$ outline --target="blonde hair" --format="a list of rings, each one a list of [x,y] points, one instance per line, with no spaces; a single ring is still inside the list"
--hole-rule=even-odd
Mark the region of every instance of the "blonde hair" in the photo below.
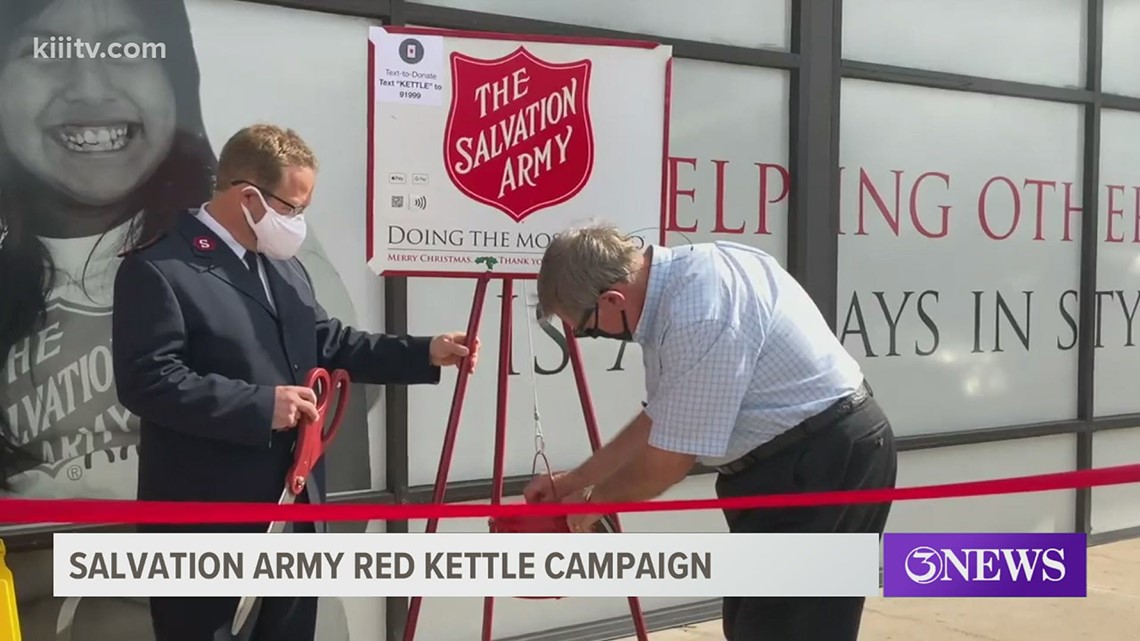
[[[615,226],[604,223],[593,223],[556,234],[546,248],[537,278],[538,318],[544,318],[556,313],[574,317],[583,315],[595,306],[599,294],[617,284],[627,282],[639,264],[642,251],[637,240],[622,233]]]
[[[292,167],[304,167],[317,171],[318,164],[314,153],[305,142],[295,131],[268,124],[255,124],[242,129],[230,137],[223,147],[219,156],[216,187],[219,191],[227,189],[236,181],[247,180],[269,190],[274,190],[280,185],[286,169]]]

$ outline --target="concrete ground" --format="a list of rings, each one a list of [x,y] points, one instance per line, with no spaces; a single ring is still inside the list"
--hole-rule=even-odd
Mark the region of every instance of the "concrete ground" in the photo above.
[[[1133,641],[1140,638],[1140,539],[1089,548],[1088,556],[1088,597],[1083,599],[868,599],[859,640],[864,641],[1070,641],[1085,639],[1092,641]],[[651,641],[723,641],[718,620],[696,625],[649,634]],[[632,637],[620,641],[636,641]]]

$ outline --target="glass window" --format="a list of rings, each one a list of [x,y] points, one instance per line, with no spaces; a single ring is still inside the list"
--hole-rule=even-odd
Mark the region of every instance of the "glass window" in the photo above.
[[[674,64],[670,151],[670,232],[667,238],[670,245],[726,239],[759,247],[784,262],[786,257],[787,213],[790,179],[788,168],[789,72],[711,62],[677,59]],[[724,100],[723,88],[733,87],[733,100]]]
[[[425,4],[586,26],[746,47],[784,49],[788,46],[789,0],[722,0],[705,4],[683,0],[577,0],[573,2],[554,0],[431,0]]]
[[[1077,106],[852,80],[842,85],[841,178],[841,235],[839,241],[838,331],[846,347],[861,363],[874,390],[901,434],[927,433],[1074,418],[1076,411],[1076,329],[1079,270],[1081,111]]]
[[[1105,110],[1102,115],[1097,271],[1097,310],[1094,407],[1096,416],[1140,412],[1140,400],[1132,383],[1140,374],[1140,346],[1140,318],[1136,315],[1140,304],[1140,288],[1137,284],[1140,277],[1140,177],[1135,169],[1140,165],[1140,148],[1135,144],[1140,137],[1140,114]]]
[[[788,72],[677,58],[674,62],[670,138],[670,167],[676,171],[669,202],[676,202],[673,227],[685,230],[668,234],[669,245],[723,238],[758,246],[781,259],[786,255]],[[558,470],[580,463],[589,452],[578,398],[560,327],[532,327],[540,406],[551,464]],[[501,298],[500,285],[491,284],[481,323],[482,349],[486,355],[478,375],[471,379],[459,434],[451,475],[452,481],[490,478],[494,449],[495,373]],[[580,344],[603,439],[617,432],[634,415],[643,396],[644,380],[639,347],[608,340],[581,340]],[[433,483],[453,391],[454,373],[447,373],[441,386],[409,386],[410,444],[410,476],[412,485]],[[526,363],[531,359],[523,304],[515,301],[511,373],[507,474],[529,474],[533,457],[532,384]],[[474,285],[469,281],[409,278],[408,326],[419,335],[465,327]],[[515,284],[515,295],[534,297],[533,281]],[[724,101],[724,87],[733,87],[733,101]]]
[[[1043,532],[1065,531],[1072,525],[1075,500],[1073,491],[1053,491],[958,498],[953,500],[898,501],[892,506],[886,531],[901,532]],[[897,487],[908,487],[989,480],[1062,472],[1074,469],[1076,460],[1076,437],[1071,434],[1046,437],[902,452],[899,456]]]
[[[1140,486],[1133,484],[1118,485],[1095,487],[1091,489],[1092,514],[1091,523],[1091,533],[1096,534],[1136,528],[1140,525],[1140,515],[1135,507],[1140,504]],[[1135,464],[1135,454],[1140,448],[1140,428],[1133,427],[1124,429],[1096,432],[1093,436],[1093,468],[1101,468]]]
[[[1084,81],[1084,40],[1086,9],[1082,0],[888,0],[857,0],[843,5],[843,57],[847,59],[1057,86],[1081,86]]]
[[[1140,40],[1137,36],[1140,30],[1140,0],[1104,0],[1103,85],[1104,91],[1123,95],[1140,96]]]

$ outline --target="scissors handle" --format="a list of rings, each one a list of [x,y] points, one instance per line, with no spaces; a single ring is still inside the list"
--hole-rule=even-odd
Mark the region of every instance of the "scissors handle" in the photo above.
[[[294,462],[287,475],[286,486],[295,495],[299,495],[303,491],[310,473],[338,431],[346,410],[350,387],[350,380],[346,370],[334,370],[331,374],[323,368],[313,368],[306,377],[306,385],[318,392],[316,407],[319,418],[315,421],[303,416],[298,425],[298,435],[294,453]],[[337,405],[330,424],[327,420],[331,401],[336,391]]]

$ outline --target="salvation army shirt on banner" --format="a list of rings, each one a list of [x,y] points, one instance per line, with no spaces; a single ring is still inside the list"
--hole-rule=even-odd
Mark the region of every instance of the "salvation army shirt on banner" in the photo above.
[[[51,254],[56,270],[55,283],[48,300],[47,318],[41,330],[15,345],[0,379],[0,406],[13,426],[17,444],[41,461],[12,478],[14,496],[33,498],[57,498],[76,497],[114,499],[134,498],[138,420],[118,403],[114,382],[110,343],[114,276],[128,223],[101,236],[69,239],[42,239]]]

